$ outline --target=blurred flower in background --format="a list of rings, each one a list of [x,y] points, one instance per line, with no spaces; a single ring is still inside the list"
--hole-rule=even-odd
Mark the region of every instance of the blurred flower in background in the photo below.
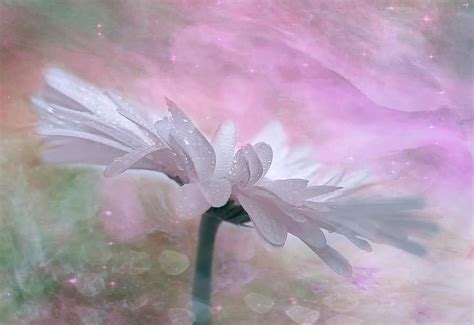
[[[189,309],[190,267],[194,258],[196,224],[180,220],[179,228],[169,211],[167,194],[170,184],[163,179],[131,174],[112,180],[103,180],[98,172],[77,168],[43,166],[39,158],[42,144],[32,130],[37,118],[28,101],[39,89],[44,68],[51,65],[61,66],[87,80],[137,100],[153,114],[163,113],[165,95],[180,103],[202,131],[210,135],[222,120],[236,120],[240,143],[254,138],[272,119],[281,122],[284,132],[271,132],[282,157],[291,148],[335,169],[363,169],[380,182],[376,190],[386,194],[415,193],[427,199],[428,213],[442,226],[439,234],[430,244],[430,255],[421,260],[384,246],[375,246],[376,254],[360,253],[341,241],[341,252],[352,256],[355,277],[346,281],[331,275],[308,249],[291,239],[282,252],[267,251],[246,229],[223,228],[217,241],[227,239],[217,256],[213,315],[216,323],[316,323],[336,324],[379,323],[472,323],[472,116],[472,3],[468,1],[291,1],[142,1],[138,2],[76,1],[0,1],[0,322],[114,324],[139,322],[183,324],[190,321]],[[289,162],[302,168],[311,168],[303,159]],[[288,139],[278,142],[277,134],[285,133]]]

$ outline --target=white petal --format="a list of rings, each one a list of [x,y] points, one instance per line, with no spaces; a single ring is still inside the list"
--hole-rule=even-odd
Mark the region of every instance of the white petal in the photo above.
[[[349,262],[338,252],[330,246],[326,246],[322,248],[320,248],[313,246],[308,243],[306,243],[326,264],[338,274],[342,276],[350,277],[352,274],[352,268]]]
[[[210,179],[214,173],[216,161],[215,151],[209,142],[192,123],[188,116],[171,101],[166,99],[172,117],[172,121],[174,128],[171,132],[170,136],[179,144],[181,148],[188,156],[192,160],[196,173],[201,181]]]
[[[248,168],[250,174],[249,179],[246,185],[250,186],[256,183],[263,175],[263,169],[262,164],[259,159],[252,145],[245,145],[242,149],[245,157]]]
[[[255,199],[241,195],[238,195],[238,200],[249,216],[254,224],[257,231],[266,241],[275,246],[283,246],[287,237],[287,228],[285,224],[279,220],[275,214],[276,210],[272,205],[265,202],[262,203]]]
[[[272,163],[273,157],[273,151],[270,145],[267,144],[263,142],[260,142],[256,144],[255,143],[254,148],[256,153],[262,165],[263,169],[263,175],[261,176],[265,176],[269,170]]]
[[[261,196],[266,198],[270,200],[288,216],[296,222],[306,222],[307,218],[303,214],[299,213],[298,209],[294,206],[283,200],[273,192],[261,186],[253,186],[247,190],[246,188],[246,193],[255,196]]]
[[[201,191],[206,199],[212,207],[220,207],[226,204],[230,197],[231,193],[231,186],[230,182],[226,179],[211,179],[209,182],[200,183],[200,187]]]
[[[124,155],[126,151],[119,150],[110,146],[84,139],[65,137],[58,137],[56,136],[52,138],[46,137],[47,145],[42,154],[43,161],[47,163],[58,164],[83,164],[100,165],[105,166],[109,164],[116,158]],[[149,163],[147,167],[151,167]],[[144,167],[145,163],[141,165]]]
[[[199,217],[211,207],[203,195],[197,183],[192,183],[190,184],[186,184],[178,189],[177,190],[173,197],[173,202],[175,210],[176,215],[180,218],[187,219],[194,217]]]
[[[128,153],[121,157],[117,158],[105,169],[104,174],[105,177],[111,177],[116,176],[122,173],[126,170],[131,168],[131,167],[151,153],[165,148],[159,147],[149,147],[147,148],[134,150]]]
[[[298,223],[294,222],[292,223],[288,223],[288,228],[290,233],[291,233],[312,247],[321,248],[326,247],[327,243],[325,236],[321,229],[310,220],[306,221],[308,222],[302,223]]]
[[[288,203],[292,205],[299,206],[303,205],[305,199],[304,192],[308,183],[308,180],[302,179],[287,179],[283,180],[268,181],[261,185],[274,193],[283,200]]]
[[[218,178],[228,177],[232,167],[232,162],[234,157],[234,153],[236,140],[236,136],[235,125],[231,122],[227,122],[220,125],[213,138],[211,142],[214,148],[216,156],[216,166],[214,176]]]
[[[169,145],[171,149],[176,155],[182,167],[184,172],[187,176],[190,182],[198,182],[199,180],[194,166],[194,162],[189,156],[182,148],[178,142],[175,135],[173,135],[174,128],[172,129],[168,140]]]
[[[336,191],[340,189],[342,189],[342,187],[336,186],[322,185],[318,185],[316,186],[311,186],[307,187],[304,191],[304,195],[305,199],[308,199],[313,198],[331,193]]]
[[[239,149],[236,153],[233,160],[232,165],[231,173],[229,177],[232,183],[241,186],[239,187],[244,187],[248,182],[250,178],[250,171],[247,163],[245,158],[243,149]]]
[[[70,107],[65,108],[74,110],[78,107],[84,108],[95,115],[101,118],[101,120],[107,124],[116,124],[117,127],[128,130],[145,142],[149,140],[138,127],[131,122],[124,118],[116,111],[117,107],[113,101],[109,98],[106,93],[98,89],[74,76],[56,68],[51,68],[46,73],[46,80],[48,85],[68,100],[62,100],[63,103],[73,102],[77,103]]]
[[[167,142],[169,141],[169,137],[171,129],[173,128],[171,123],[169,119],[166,117],[162,119],[155,122],[154,127],[155,132],[160,136],[160,138]]]

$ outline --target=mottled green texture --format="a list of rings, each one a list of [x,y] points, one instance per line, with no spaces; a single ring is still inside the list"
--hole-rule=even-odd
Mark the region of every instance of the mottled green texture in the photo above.
[[[109,24],[114,22],[113,16],[111,10],[105,6],[105,4],[99,1],[81,1],[59,0],[2,0],[0,2],[9,5],[15,5],[19,9],[23,8],[27,10],[31,10],[48,19],[49,22],[57,27],[70,28],[80,31],[87,32],[95,32],[97,23],[105,24]]]

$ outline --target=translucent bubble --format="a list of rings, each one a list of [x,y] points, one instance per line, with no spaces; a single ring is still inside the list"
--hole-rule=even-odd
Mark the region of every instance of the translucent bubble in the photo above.
[[[274,304],[274,299],[257,293],[248,293],[244,298],[244,300],[247,306],[252,310],[257,313],[262,314],[269,312],[272,308]]]
[[[171,324],[182,325],[192,324],[195,319],[194,315],[193,314],[190,310],[183,308],[170,308],[168,312],[168,316],[171,322]]]
[[[123,301],[123,305],[124,307],[133,311],[137,310],[143,307],[148,303],[150,298],[146,295],[141,295],[143,296],[133,297],[132,297]]]
[[[123,252],[118,256],[119,265],[113,266],[113,271],[117,271],[117,272],[135,275],[144,273],[148,271],[152,267],[152,263],[151,258],[147,253],[143,252],[131,251]]]
[[[319,311],[302,306],[297,305],[293,305],[288,308],[285,312],[286,315],[291,319],[298,324],[312,324],[316,322],[319,318],[320,314]]]
[[[325,323],[325,325],[360,325],[362,324],[362,320],[351,316],[341,315],[337,315],[328,319]]]
[[[164,250],[159,256],[158,260],[163,271],[171,275],[177,275],[182,273],[190,266],[189,260],[187,256],[178,252],[170,250]]]
[[[104,320],[106,317],[106,313],[92,308],[82,307],[77,307],[76,309],[76,313],[79,317],[83,325],[94,325],[103,324]]]
[[[337,293],[339,294],[334,294],[323,299],[323,303],[334,311],[339,312],[348,312],[354,309],[359,303],[359,298],[353,294],[349,293]]]
[[[130,264],[129,266],[128,273],[133,274],[141,274],[147,271],[151,268],[152,264],[150,256],[147,253],[143,252],[134,252],[131,256]]]
[[[102,292],[105,288],[105,283],[102,277],[98,274],[87,274],[82,276],[81,276],[79,280],[75,283],[76,288],[83,296],[92,297],[97,295]]]

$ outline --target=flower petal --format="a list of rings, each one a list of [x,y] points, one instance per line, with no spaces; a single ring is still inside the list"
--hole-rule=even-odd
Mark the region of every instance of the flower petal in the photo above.
[[[283,180],[268,181],[264,182],[262,186],[274,193],[283,200],[288,203],[292,205],[299,206],[303,205],[305,199],[304,192],[308,183],[308,180],[302,179],[287,179]]]
[[[176,192],[173,197],[173,202],[176,215],[180,218],[187,219],[200,216],[210,208],[209,204],[203,195],[197,183],[193,183],[189,184],[186,184],[180,187]]]
[[[201,182],[200,185],[201,192],[212,207],[220,207],[226,204],[230,198],[231,192],[231,186],[230,182],[226,179],[212,179],[207,182]]]
[[[77,138],[53,136],[55,137],[45,137],[47,144],[42,154],[43,161],[47,163],[58,164],[88,164],[105,166],[109,164],[116,158],[123,155],[128,151],[123,151],[110,146],[105,145],[98,142]],[[87,155],[83,154],[87,151]],[[141,165],[144,167],[145,163]],[[152,164],[146,164],[149,166]]]
[[[262,165],[263,171],[262,177],[266,175],[272,163],[273,157],[273,151],[270,145],[267,144],[263,142],[260,142],[256,144],[255,143],[254,148],[256,153]]]
[[[182,110],[178,108],[174,102],[166,98],[167,103],[172,117],[172,123],[174,127],[171,131],[170,136],[179,144],[181,148],[188,156],[192,161],[197,175],[200,180],[209,180],[213,175],[215,170],[216,160],[216,156],[213,148],[209,142],[194,125]]]
[[[249,145],[246,145],[242,148],[249,172],[250,173],[248,183],[247,181],[246,186],[250,186],[256,183],[263,175],[263,167],[252,145],[248,144]]]
[[[139,161],[143,159],[148,155],[156,151],[164,149],[163,147],[152,146],[146,148],[134,150],[128,153],[121,157],[116,158],[109,166],[105,169],[104,174],[105,177],[111,177],[119,175],[126,170],[131,168],[135,164]]]
[[[342,187],[337,186],[321,185],[318,185],[314,186],[308,186],[303,192],[305,199],[309,199],[328,194],[336,191],[340,189],[342,189]]]
[[[232,162],[234,157],[234,153],[236,140],[236,136],[235,125],[231,122],[227,122],[220,125],[213,138],[211,142],[214,148],[216,156],[216,164],[214,176],[218,178],[228,177],[232,167]]]
[[[317,248],[324,248],[327,244],[326,238],[324,234],[320,228],[310,220],[304,223],[300,223],[292,222],[288,223],[288,228],[289,232],[299,238],[307,244]]]
[[[328,245],[322,248],[320,248],[313,246],[308,243],[306,243],[325,263],[333,270],[338,274],[342,276],[349,277],[351,276],[353,271],[351,266],[349,262],[338,252],[330,246]]]
[[[302,214],[298,210],[296,207],[283,200],[273,192],[261,186],[253,186],[245,191],[250,194],[250,193],[255,196],[261,196],[266,198],[270,200],[280,209],[288,216],[296,222],[306,222],[307,218]]]
[[[50,89],[54,89],[54,96],[42,95],[46,99],[61,99],[58,101],[50,103],[64,105],[62,104],[74,103],[70,106],[64,108],[75,111],[87,111],[100,118],[101,121],[108,125],[112,125],[123,130],[127,130],[144,141],[148,141],[148,139],[138,127],[128,120],[124,118],[116,111],[117,107],[113,101],[102,91],[72,75],[58,68],[50,68],[45,75],[48,87],[45,92],[50,92]]]
[[[242,206],[249,215],[257,231],[266,241],[275,246],[283,246],[287,237],[287,228],[285,224],[279,220],[277,220],[277,216],[275,215],[276,209],[272,207],[272,205],[265,202],[259,202],[259,200],[241,195],[237,195],[238,200]]]
[[[250,172],[249,167],[245,158],[243,149],[241,147],[236,153],[233,160],[232,164],[231,173],[229,178],[233,184],[237,184],[238,186],[243,187],[247,184],[250,178]]]

